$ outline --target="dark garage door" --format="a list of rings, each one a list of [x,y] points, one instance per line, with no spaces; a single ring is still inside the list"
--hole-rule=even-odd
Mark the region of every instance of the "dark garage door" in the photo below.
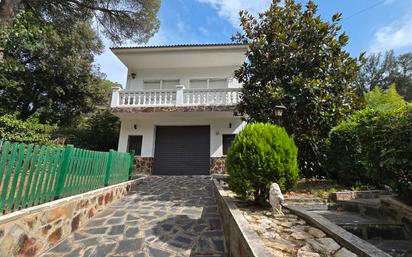
[[[210,130],[209,126],[158,126],[156,130],[154,164],[153,174],[158,175],[209,175],[210,148]]]

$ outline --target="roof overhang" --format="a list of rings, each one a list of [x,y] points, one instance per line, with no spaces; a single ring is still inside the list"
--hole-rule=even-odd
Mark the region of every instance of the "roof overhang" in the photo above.
[[[123,63],[130,71],[141,69],[164,68],[176,68],[199,67],[211,67],[234,66],[238,66],[242,64],[246,58],[245,54],[248,46],[243,44],[208,44],[206,45],[185,45],[163,46],[124,47],[122,48],[111,48],[111,50]]]

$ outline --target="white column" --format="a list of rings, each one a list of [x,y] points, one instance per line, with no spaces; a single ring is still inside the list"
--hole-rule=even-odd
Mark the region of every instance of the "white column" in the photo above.
[[[119,106],[119,88],[113,88],[112,93],[111,99],[111,103],[110,107],[115,107]]]
[[[184,89],[185,89],[184,85],[177,85],[176,88],[177,92],[176,90],[176,105],[180,106],[184,105]]]

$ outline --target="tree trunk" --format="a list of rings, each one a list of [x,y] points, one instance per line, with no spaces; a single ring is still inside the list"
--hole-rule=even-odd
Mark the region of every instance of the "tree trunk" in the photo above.
[[[10,24],[16,13],[17,9],[21,2],[21,0],[0,0],[0,29],[7,27]]]
[[[16,14],[19,4],[20,6],[21,0],[0,0],[0,30],[10,25],[13,19]],[[4,53],[3,42],[1,35],[0,37],[0,60],[4,59],[3,58],[3,51]]]

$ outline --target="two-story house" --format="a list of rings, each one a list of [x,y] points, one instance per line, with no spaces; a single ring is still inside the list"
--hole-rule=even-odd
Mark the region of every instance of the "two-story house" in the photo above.
[[[245,60],[245,52],[248,46],[237,44],[203,44],[197,45],[148,46],[114,48],[110,49],[126,66],[128,70],[126,89],[114,90],[111,103],[112,113],[121,119],[121,126],[118,150],[123,151],[135,150],[135,166],[137,173],[147,173],[157,175],[203,175],[224,173],[225,169],[225,158],[228,148],[236,133],[240,131],[245,124],[240,117],[234,115],[234,108],[239,100],[241,86],[234,77],[234,72]]]

